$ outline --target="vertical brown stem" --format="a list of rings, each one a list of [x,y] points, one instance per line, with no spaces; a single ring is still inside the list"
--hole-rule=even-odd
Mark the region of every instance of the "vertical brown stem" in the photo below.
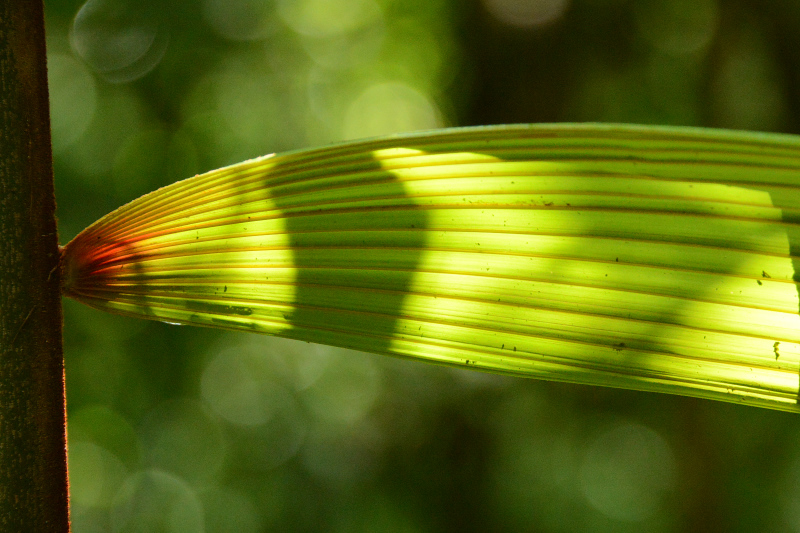
[[[64,532],[69,530],[65,432],[65,409],[58,257],[50,136],[43,8],[42,0],[0,0],[0,473],[0,531]]]

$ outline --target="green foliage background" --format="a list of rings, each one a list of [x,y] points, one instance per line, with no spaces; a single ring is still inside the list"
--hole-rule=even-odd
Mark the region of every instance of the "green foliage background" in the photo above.
[[[72,513],[74,532],[125,531],[215,532],[300,531],[800,531],[800,420],[794,415],[692,399],[500,377],[271,338],[152,323],[105,315],[67,300],[65,330]],[[50,0],[46,2],[54,155],[61,239],[64,243],[101,215],[152,189],[210,169],[267,153],[393,132],[449,126],[523,122],[606,121],[710,126],[800,133],[800,4],[795,2],[567,0],[115,0]]]

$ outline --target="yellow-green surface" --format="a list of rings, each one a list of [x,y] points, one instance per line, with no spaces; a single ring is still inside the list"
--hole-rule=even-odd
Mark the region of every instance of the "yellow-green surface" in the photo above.
[[[684,394],[791,410],[797,410],[800,361],[800,308],[795,271],[800,215],[800,141],[797,137],[698,129],[595,125],[536,125],[447,130],[339,145],[255,159],[175,183],[120,208],[81,233],[65,248],[66,294],[92,306],[118,313],[171,322],[250,331],[490,371],[548,379]]]

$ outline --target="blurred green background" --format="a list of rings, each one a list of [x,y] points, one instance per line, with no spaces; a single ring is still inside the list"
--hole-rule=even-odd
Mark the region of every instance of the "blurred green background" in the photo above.
[[[800,531],[800,418],[794,415],[693,399],[493,376],[285,340],[139,321],[106,315],[67,300],[64,305],[72,517],[75,532],[445,531]],[[697,0],[99,0],[46,0],[55,172],[62,244],[108,211],[150,190],[204,171],[263,154],[379,134],[449,126],[522,122],[607,121],[711,126],[800,133],[800,2]]]

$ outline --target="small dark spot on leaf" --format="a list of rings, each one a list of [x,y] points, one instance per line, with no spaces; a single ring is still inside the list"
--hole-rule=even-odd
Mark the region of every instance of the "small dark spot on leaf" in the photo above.
[[[771,276],[767,273],[764,271],[762,271],[762,276],[765,278],[771,278]]]
[[[222,318],[212,317],[211,320],[212,323],[217,324],[228,327],[236,328],[240,328],[255,329],[255,324],[251,322],[240,322],[229,320]]]
[[[761,280],[757,280],[757,284],[760,286],[764,284],[762,282]]]
[[[211,313],[227,315],[234,315],[247,316],[252,314],[253,312],[252,308],[241,306],[231,306],[212,303],[191,301],[186,301],[186,308],[190,310],[206,313]]]

